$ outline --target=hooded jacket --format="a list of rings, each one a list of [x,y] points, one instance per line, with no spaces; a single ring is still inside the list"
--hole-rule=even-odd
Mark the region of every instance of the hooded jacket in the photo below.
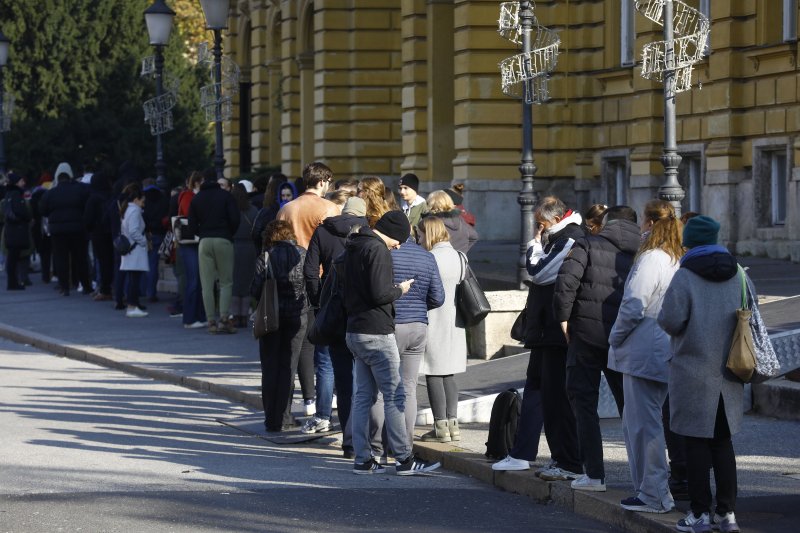
[[[344,300],[347,317],[347,333],[354,333],[380,335],[394,334],[394,301],[402,296],[402,289],[393,283],[393,265],[391,255],[385,243],[377,234],[367,227],[363,227],[347,241],[344,268]]]
[[[627,220],[612,220],[607,223],[598,235],[591,235],[576,241],[563,263],[556,279],[553,304],[556,320],[560,322],[569,321],[569,336],[593,347],[607,350],[609,334],[617,316],[624,290],[624,286],[640,244],[641,231],[635,223]]]
[[[58,235],[74,233],[81,233],[85,232],[84,221],[85,208],[91,192],[89,186],[73,180],[62,181],[44,194],[39,203],[39,210],[42,215],[48,217],[50,235]]]
[[[681,435],[703,438],[713,438],[717,411],[721,395],[730,433],[735,434],[740,430],[742,418],[743,383],[725,368],[736,323],[736,310],[741,306],[742,288],[735,258],[721,246],[702,246],[692,249],[684,257],[665,294],[663,306],[658,318],[659,325],[670,335],[673,354],[669,371],[670,429]],[[751,281],[744,275],[752,295],[756,293]],[[757,308],[757,301],[750,301],[751,307]]]
[[[366,218],[350,214],[344,214],[326,218],[321,225],[316,228],[310,240],[304,266],[304,273],[309,300],[312,306],[318,307],[321,287],[330,271],[332,261],[345,249],[346,238],[354,226],[366,227],[367,223]],[[322,270],[320,277],[320,266]]]
[[[454,249],[466,254],[478,240],[478,235],[475,229],[464,221],[461,216],[461,211],[457,209],[448,212],[434,213],[428,212],[421,217],[434,216],[439,217],[443,222],[447,230],[450,237],[450,242]]]
[[[527,327],[525,337],[525,348],[550,347],[566,347],[566,340],[553,311],[553,298],[556,278],[563,261],[576,241],[583,238],[585,234],[581,226],[582,218],[578,213],[571,213],[549,230],[542,243],[534,240],[529,242],[526,257],[527,273],[531,276],[530,285],[526,306]]]
[[[231,194],[221,189],[218,183],[214,181],[204,181],[198,193],[193,198],[189,207],[188,224],[190,232],[200,238],[223,238],[232,241],[240,222],[240,214],[235,201]]]

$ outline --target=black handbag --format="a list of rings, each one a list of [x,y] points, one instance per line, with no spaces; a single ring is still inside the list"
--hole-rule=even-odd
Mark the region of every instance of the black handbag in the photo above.
[[[347,317],[341,292],[339,290],[339,282],[337,278],[337,269],[334,265],[325,281],[320,296],[320,307],[316,314],[314,322],[308,330],[307,337],[310,342],[315,345],[321,345],[342,344],[346,335]]]
[[[520,313],[515,320],[510,332],[510,335],[513,340],[524,343],[526,339],[527,323],[527,305]]]
[[[268,251],[265,254],[265,277],[260,298],[255,313],[255,317],[253,323],[253,334],[256,339],[260,338],[279,329],[279,304],[277,288],[277,281],[272,274]]]
[[[114,239],[113,244],[115,250],[122,256],[128,255],[133,249],[136,245],[136,243],[132,243],[124,234],[120,234]]]
[[[458,252],[462,268],[461,277],[461,281],[457,287],[456,296],[457,307],[464,325],[469,326],[474,326],[483,320],[491,311],[491,307],[477,279],[469,266],[466,256],[462,253]]]

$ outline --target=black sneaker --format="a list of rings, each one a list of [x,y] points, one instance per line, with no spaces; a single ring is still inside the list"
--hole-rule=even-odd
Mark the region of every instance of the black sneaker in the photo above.
[[[373,459],[369,459],[369,460],[363,463],[357,463],[354,465],[353,472],[355,474],[361,475],[366,474],[380,474],[385,472],[385,468]]]
[[[396,475],[416,475],[433,471],[441,467],[441,462],[429,463],[424,461],[412,455],[403,462],[398,462],[396,465]]]

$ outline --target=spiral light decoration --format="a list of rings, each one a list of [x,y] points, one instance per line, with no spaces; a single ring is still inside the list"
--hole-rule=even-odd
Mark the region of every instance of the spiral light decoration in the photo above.
[[[646,44],[643,48],[641,73],[644,78],[663,82],[665,72],[675,70],[674,86],[669,88],[673,94],[690,90],[693,65],[701,60],[707,44],[710,27],[709,19],[697,10],[678,0],[670,0],[673,5],[673,32],[676,37],[672,42],[674,52],[672,62],[667,61],[667,41],[657,41]],[[647,18],[663,27],[664,4],[667,0],[635,0],[635,8]]]
[[[179,85],[179,80],[164,70],[163,74],[164,82],[164,90],[163,94],[154,98],[147,100],[143,103],[145,122],[150,125],[151,134],[154,136],[162,134],[172,130],[174,126],[172,111],[176,104]],[[141,77],[151,77],[155,78],[156,74],[155,60],[155,56],[150,56],[143,59],[142,64]]]
[[[540,25],[536,18],[532,16],[532,30],[523,30],[520,19],[520,2],[503,2],[500,6],[500,17],[498,21],[498,33],[504,38],[518,45],[522,45],[524,31],[532,31],[531,51],[521,53],[505,59],[499,63],[502,90],[505,95],[524,99],[526,103],[541,103],[549,99],[548,84],[548,75],[556,67],[560,39],[556,33]],[[533,9],[533,2],[529,2],[531,10]]]
[[[228,56],[222,56],[221,65],[222,74],[220,83],[214,83],[214,60],[207,43],[202,43],[198,48],[198,65],[208,68],[212,83],[201,87],[201,107],[205,110],[206,120],[210,122],[219,122],[231,120],[233,107],[233,97],[239,92],[240,70],[237,64]]]

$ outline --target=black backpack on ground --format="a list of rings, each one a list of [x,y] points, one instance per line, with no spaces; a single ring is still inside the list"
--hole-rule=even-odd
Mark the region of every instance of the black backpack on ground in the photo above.
[[[513,446],[518,424],[521,408],[521,399],[519,393],[514,389],[509,389],[498,394],[493,404],[489,427],[486,456],[493,459],[502,459],[508,456]]]

